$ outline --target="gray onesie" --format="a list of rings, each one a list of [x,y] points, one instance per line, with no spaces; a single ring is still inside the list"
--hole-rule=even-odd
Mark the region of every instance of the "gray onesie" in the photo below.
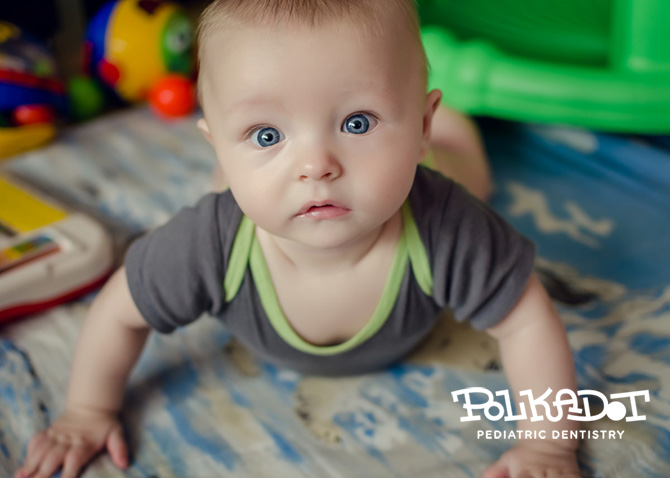
[[[381,299],[373,315],[361,331],[345,342],[330,346],[316,346],[305,341],[294,332],[281,309],[262,253],[254,234],[254,225],[241,211],[230,192],[206,195],[193,207],[184,209],[166,224],[136,241],[129,250],[125,262],[128,282],[133,300],[147,322],[158,331],[166,333],[195,320],[205,312],[222,321],[234,336],[261,359],[305,373],[332,375],[364,373],[385,367],[401,359],[420,343],[432,329],[441,309],[451,307],[457,320],[469,320],[474,328],[483,329],[496,325],[509,312],[521,296],[533,268],[534,247],[487,206],[473,198],[460,186],[435,171],[419,166],[411,192],[403,207],[403,231]]]

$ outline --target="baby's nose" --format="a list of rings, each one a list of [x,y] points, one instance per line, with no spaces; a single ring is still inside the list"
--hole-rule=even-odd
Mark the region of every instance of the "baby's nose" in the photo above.
[[[299,163],[298,176],[299,180],[304,181],[327,180],[334,180],[342,174],[342,166],[335,155],[325,149],[318,151],[312,150],[303,157],[304,159]]]

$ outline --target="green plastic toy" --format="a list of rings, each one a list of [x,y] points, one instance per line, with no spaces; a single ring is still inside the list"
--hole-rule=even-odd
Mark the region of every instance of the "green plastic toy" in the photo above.
[[[429,86],[442,89],[446,104],[465,112],[524,121],[568,124],[603,130],[642,133],[670,133],[670,0],[420,0],[424,42],[431,67]]]

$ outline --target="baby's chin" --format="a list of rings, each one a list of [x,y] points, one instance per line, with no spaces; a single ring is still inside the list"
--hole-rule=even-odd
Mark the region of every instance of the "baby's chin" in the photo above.
[[[266,232],[285,244],[290,244],[298,248],[303,248],[307,251],[329,253],[333,253],[339,250],[346,251],[360,243],[364,242],[373,235],[377,235],[379,226],[375,227],[366,227],[328,223],[323,221],[319,224],[309,224],[291,231],[274,231],[270,230]]]
[[[305,232],[295,235],[287,235],[284,239],[297,245],[313,251],[334,252],[339,249],[343,249],[356,243],[362,236],[358,231],[342,231],[326,230],[326,228],[321,228],[321,230],[309,232]]]

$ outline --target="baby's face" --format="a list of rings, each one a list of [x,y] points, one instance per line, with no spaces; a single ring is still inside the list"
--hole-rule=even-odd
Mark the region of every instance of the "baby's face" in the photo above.
[[[439,101],[439,91],[426,95],[418,49],[405,33],[395,32],[366,39],[357,26],[349,22],[340,22],[314,28],[299,26],[264,27],[238,26],[209,36],[202,58],[201,80],[205,117],[199,124],[212,143],[228,183],[241,209],[259,227],[274,235],[317,248],[339,247],[378,228],[397,212],[411,188],[417,164],[427,151],[427,134],[434,109]]]

